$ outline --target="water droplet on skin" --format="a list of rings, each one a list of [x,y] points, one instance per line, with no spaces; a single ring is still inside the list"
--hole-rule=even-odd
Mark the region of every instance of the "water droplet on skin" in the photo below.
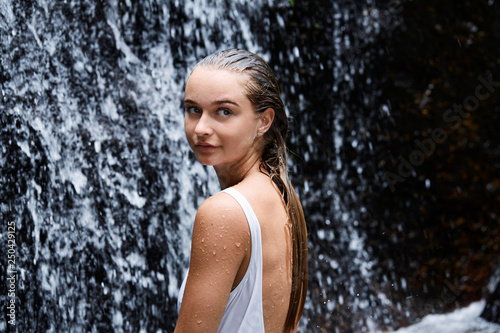
[[[223,237],[221,233],[219,236],[221,239]]]
[[[201,242],[204,243],[204,238],[202,238]]]
[[[197,320],[197,323],[200,324],[202,323],[202,320]]]
[[[240,247],[241,245],[241,243],[236,243],[236,245],[235,243],[236,247]]]
[[[224,246],[223,250],[224,248],[224,251],[227,247],[228,246]]]
[[[216,253],[214,249],[213,254],[214,256]]]
[[[225,215],[222,215],[222,218],[225,219]]]

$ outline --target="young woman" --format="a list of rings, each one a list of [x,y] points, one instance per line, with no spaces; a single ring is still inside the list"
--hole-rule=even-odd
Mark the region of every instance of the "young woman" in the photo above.
[[[190,146],[201,163],[213,166],[217,174],[222,190],[205,201],[198,209],[193,228],[190,267],[179,294],[179,317],[174,333],[241,332],[295,332],[302,314],[307,291],[308,262],[307,251],[307,234],[302,207],[288,177],[286,150],[285,146],[288,122],[277,81],[268,64],[261,57],[246,51],[234,49],[212,54],[197,64],[189,76],[185,90],[185,133]]]

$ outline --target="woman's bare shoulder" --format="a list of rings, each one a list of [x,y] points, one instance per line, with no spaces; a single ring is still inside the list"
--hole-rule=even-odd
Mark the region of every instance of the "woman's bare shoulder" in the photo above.
[[[244,214],[240,206],[236,200],[228,194],[223,192],[220,192],[206,199],[198,209],[195,220],[195,226],[203,226],[207,229],[217,228],[221,232],[225,233],[230,232],[236,232],[235,236],[241,233],[245,235],[250,231]]]
[[[244,215],[237,202],[227,194],[219,193],[206,200],[199,208],[196,215],[193,229],[190,266],[182,306],[180,311],[177,331],[183,332],[215,332],[219,325],[236,276],[243,260],[250,250],[250,240],[249,231]],[[193,321],[193,312],[197,320]]]

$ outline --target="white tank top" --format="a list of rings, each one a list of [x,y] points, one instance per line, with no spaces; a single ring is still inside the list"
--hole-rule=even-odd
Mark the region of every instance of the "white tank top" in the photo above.
[[[247,270],[243,278],[238,285],[230,294],[218,331],[218,333],[265,333],[264,326],[262,300],[262,247],[260,226],[257,218],[252,208],[249,203],[243,195],[233,188],[228,188],[222,191],[233,197],[239,204],[243,210],[248,221],[251,237],[251,256]],[[179,291],[178,304],[178,313],[180,310],[187,278],[187,273]]]

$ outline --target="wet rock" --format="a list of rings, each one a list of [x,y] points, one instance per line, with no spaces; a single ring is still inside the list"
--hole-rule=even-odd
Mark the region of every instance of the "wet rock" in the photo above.
[[[494,291],[491,295],[488,296],[486,304],[484,309],[482,313],[481,312],[481,317],[491,322],[498,323],[500,323],[500,283],[497,283],[496,287]]]

